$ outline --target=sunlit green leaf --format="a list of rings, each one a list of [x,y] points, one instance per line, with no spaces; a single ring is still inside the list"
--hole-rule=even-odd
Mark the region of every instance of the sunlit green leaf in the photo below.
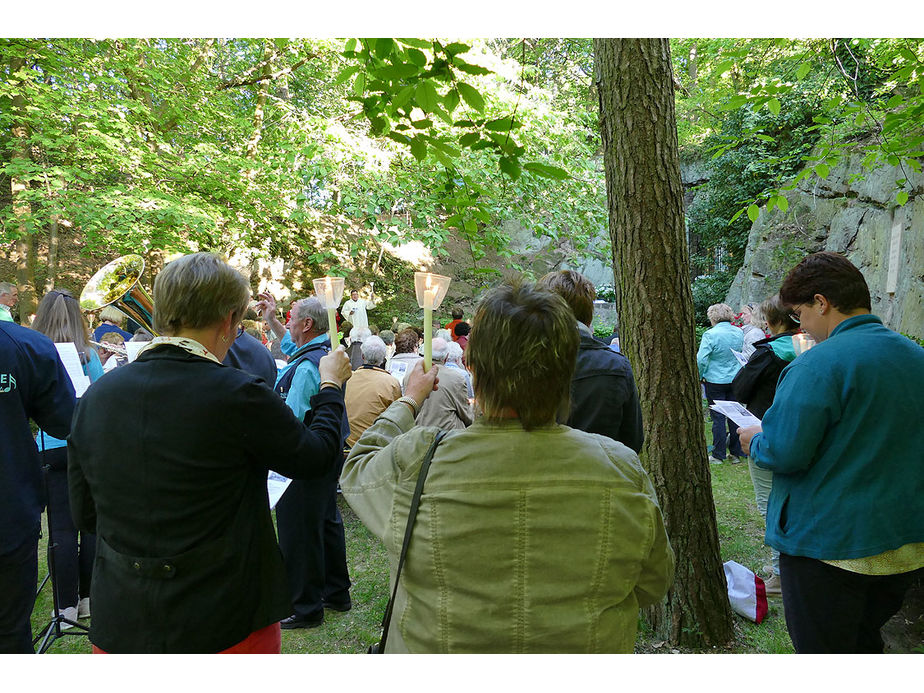
[[[461,82],[456,86],[463,100],[471,107],[478,111],[483,111],[485,104],[484,99],[480,93],[475,88],[465,82]]]
[[[759,207],[755,204],[751,204],[747,209],[747,214],[749,218],[752,222],[756,222],[759,216]]]
[[[821,179],[826,179],[830,172],[830,168],[826,164],[822,163],[814,167],[814,171]]]
[[[417,87],[415,93],[415,98],[418,105],[427,113],[431,113],[437,105],[439,101],[439,96],[431,80],[423,80]]]
[[[540,176],[558,180],[565,180],[570,177],[567,171],[561,168],[537,162],[528,162],[522,165],[524,169]]]
[[[511,179],[516,180],[520,177],[522,169],[519,163],[513,158],[504,157],[500,159],[499,164],[502,171],[508,175]]]
[[[908,192],[904,191],[900,191],[896,196],[896,201],[899,206],[904,206],[907,202],[909,198]]]
[[[811,64],[807,62],[804,62],[799,65],[796,72],[796,76],[797,80],[801,80],[805,78],[811,69]]]
[[[779,100],[775,98],[768,100],[767,104],[768,110],[775,115],[779,115],[781,108],[781,104]]]

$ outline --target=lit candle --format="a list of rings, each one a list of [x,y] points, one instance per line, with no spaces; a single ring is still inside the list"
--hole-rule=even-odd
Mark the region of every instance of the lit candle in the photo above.
[[[429,273],[417,272],[415,276],[415,289],[419,305],[424,311],[424,370],[428,372],[432,365],[432,340],[433,310],[438,307],[444,297],[450,281],[449,277]]]
[[[329,322],[329,336],[332,350],[337,349],[340,343],[337,330],[336,317],[336,310],[343,292],[344,284],[343,278],[326,276],[326,277],[313,280],[315,291],[319,300],[327,310]]]

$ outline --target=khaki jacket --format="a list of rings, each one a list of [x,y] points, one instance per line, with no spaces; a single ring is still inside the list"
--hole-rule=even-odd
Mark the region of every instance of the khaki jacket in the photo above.
[[[652,484],[631,449],[608,438],[556,425],[526,432],[516,420],[493,426],[478,418],[471,427],[449,433],[438,447],[425,485],[407,559],[401,577],[386,650],[390,652],[469,653],[633,652],[639,608],[660,600],[673,581],[674,560]],[[397,401],[362,436],[346,460],[340,481],[344,496],[368,528],[383,541],[388,551],[392,583],[403,539],[408,511],[422,460],[437,429],[415,426],[410,407]]]

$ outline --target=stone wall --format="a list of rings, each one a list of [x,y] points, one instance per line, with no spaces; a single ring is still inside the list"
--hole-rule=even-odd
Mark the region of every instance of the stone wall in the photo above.
[[[777,292],[784,276],[806,254],[826,250],[842,253],[861,270],[870,288],[873,311],[890,329],[924,339],[924,194],[924,175],[896,167],[886,167],[865,173],[862,179],[852,180],[862,169],[859,154],[844,159],[824,180],[809,179],[785,194],[790,206],[786,212],[762,210],[750,232],[743,265],[738,272],[725,301],[734,307],[749,301],[759,302]],[[912,190],[909,201],[901,208],[894,203],[897,181],[906,177]],[[894,237],[896,241],[897,280],[894,287],[889,286],[890,257]]]

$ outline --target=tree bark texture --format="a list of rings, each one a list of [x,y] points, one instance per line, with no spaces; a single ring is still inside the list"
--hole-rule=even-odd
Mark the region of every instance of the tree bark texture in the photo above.
[[[14,242],[11,258],[16,266],[16,282],[19,288],[19,301],[18,308],[21,324],[28,324],[28,318],[35,310],[37,303],[35,284],[35,244],[29,221],[32,215],[31,204],[22,197],[27,189],[27,183],[13,176],[11,180],[11,203],[14,215],[17,219],[17,231],[18,237]],[[29,135],[27,127],[15,118],[24,113],[26,103],[21,89],[13,96],[11,104],[14,117],[14,124],[12,128],[13,142],[12,161],[29,159],[31,154],[28,139]],[[11,57],[10,62],[10,74],[14,76],[25,67],[25,59],[20,57]]]
[[[720,555],[695,354],[694,318],[680,176],[670,55],[668,39],[593,39],[600,110],[621,347],[633,363],[647,435],[641,457],[656,487],[677,563],[676,578],[665,602],[649,610],[646,617],[658,635],[674,644],[695,647],[722,645],[733,639],[733,627]]]

